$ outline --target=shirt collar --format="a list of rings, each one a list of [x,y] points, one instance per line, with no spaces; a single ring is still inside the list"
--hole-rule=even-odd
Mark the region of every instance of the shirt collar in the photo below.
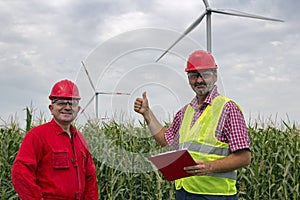
[[[53,127],[54,128],[54,132],[57,136],[58,135],[65,133],[65,132],[57,123],[53,118],[50,122],[50,123]],[[74,135],[74,137],[77,133],[77,131],[71,124],[70,129],[71,133],[75,134]]]
[[[216,84],[211,91],[209,93],[205,99],[203,103],[206,104],[211,104],[213,99],[217,96],[219,95]],[[195,96],[190,103],[190,104],[194,109],[198,109],[200,108],[198,102],[197,96]]]

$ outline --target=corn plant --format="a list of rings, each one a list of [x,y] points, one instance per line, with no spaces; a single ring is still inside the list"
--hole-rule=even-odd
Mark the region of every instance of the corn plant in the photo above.
[[[21,143],[25,135],[34,125],[34,117],[33,107],[31,106],[25,108],[26,114],[26,119],[25,130],[21,129],[18,122],[17,122],[16,118],[11,117],[9,122],[4,122],[4,124],[0,126],[0,184],[0,199],[5,200],[9,199],[11,200],[16,199],[20,199],[14,190],[11,181],[11,167],[13,163]],[[46,121],[43,116],[42,113],[38,119],[37,124],[40,124]]]
[[[160,151],[161,150],[151,137],[145,125],[141,128],[136,128],[129,124],[119,124],[113,121],[108,124],[89,123],[83,128],[83,132],[88,141],[97,169],[97,176],[99,183],[99,187],[100,199],[107,199],[111,200],[118,199],[128,199],[132,200],[139,199],[170,199],[174,198],[174,188],[172,183],[165,181],[159,172],[155,170],[145,156],[143,155],[154,150]]]
[[[90,150],[96,165],[99,192],[101,200],[112,200],[125,199],[134,200],[138,199],[153,200],[175,199],[175,194],[173,182],[167,182],[158,171],[154,169],[147,159],[150,154],[154,154],[164,151],[155,142],[144,123],[140,123],[140,127],[128,122],[117,123],[115,120],[108,123],[101,123],[98,121],[89,121],[80,128],[88,141]],[[245,168],[238,170],[238,178],[237,180],[238,194],[240,200],[272,200],[276,199],[291,200],[296,200],[300,199],[299,187],[300,179],[300,135],[298,127],[282,122],[279,127],[276,123],[268,123],[261,126],[258,122],[249,126],[249,135],[251,140],[252,154],[252,161],[250,165]],[[15,120],[0,126],[0,200],[16,199],[20,199],[15,192],[11,183],[11,167],[25,133],[34,126],[45,122],[46,120],[42,118],[36,120],[31,109],[25,109],[27,113],[26,126],[26,130],[22,130]]]
[[[239,170],[238,184],[240,192],[240,199],[259,200],[257,199],[272,200],[276,199],[297,200],[300,196],[299,192],[300,174],[300,135],[299,130],[296,129],[295,125],[291,127],[284,122],[283,123],[284,127],[279,129],[272,126],[268,126],[264,128],[258,128],[257,123],[254,127],[249,127],[249,133],[252,145],[252,163],[247,168]]]
[[[13,199],[19,199],[14,190],[11,181],[11,167],[18,150],[21,142],[24,135],[24,132],[18,127],[17,123],[12,122],[8,127],[5,126],[0,128],[0,183],[0,199],[2,200]]]

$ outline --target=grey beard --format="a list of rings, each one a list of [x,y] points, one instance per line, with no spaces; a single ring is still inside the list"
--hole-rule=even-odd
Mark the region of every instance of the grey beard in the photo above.
[[[198,91],[196,92],[198,96],[199,95],[206,95],[213,89],[214,85],[214,83],[210,84],[206,84],[207,88],[203,91],[198,92],[200,91]],[[194,85],[197,86],[197,84]]]

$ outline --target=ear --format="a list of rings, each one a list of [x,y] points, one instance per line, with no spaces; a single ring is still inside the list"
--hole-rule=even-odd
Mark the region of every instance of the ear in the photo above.
[[[53,107],[53,105],[51,103],[48,107],[51,113],[52,113]]]

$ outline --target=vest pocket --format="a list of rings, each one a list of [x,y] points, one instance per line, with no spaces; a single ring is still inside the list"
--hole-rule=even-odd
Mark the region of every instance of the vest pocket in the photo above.
[[[56,169],[66,169],[70,168],[69,157],[69,152],[66,150],[54,150],[52,154],[52,159],[53,157],[52,164],[53,168]]]

